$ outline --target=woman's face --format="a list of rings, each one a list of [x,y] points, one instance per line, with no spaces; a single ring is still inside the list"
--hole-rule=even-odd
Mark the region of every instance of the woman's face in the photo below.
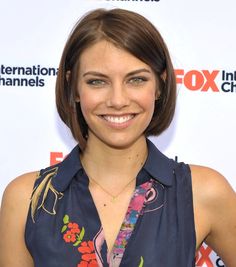
[[[104,144],[116,148],[125,148],[144,138],[144,132],[151,120],[154,110],[154,104],[157,93],[157,84],[154,72],[149,66],[129,53],[115,46],[111,43],[103,40],[86,49],[81,55],[80,60],[77,93],[77,99],[80,103],[83,115],[88,125],[88,141]]]

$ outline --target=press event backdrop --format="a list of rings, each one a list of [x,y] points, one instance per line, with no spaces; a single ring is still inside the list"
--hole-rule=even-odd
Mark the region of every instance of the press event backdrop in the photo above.
[[[209,166],[221,172],[236,189],[235,160],[236,146],[235,142],[236,132],[235,120],[236,80],[235,55],[236,39],[235,29],[236,23],[236,3],[232,0],[217,1],[209,0],[188,1],[182,0],[173,1],[169,0],[112,0],[108,1],[54,0],[48,1],[12,0],[6,1],[0,0],[0,19],[1,31],[0,54],[0,146],[1,150],[0,157],[0,199],[6,185],[15,177],[23,173],[41,168],[60,161],[74,147],[75,143],[70,133],[60,120],[56,112],[54,94],[56,74],[60,56],[68,35],[78,18],[88,11],[98,7],[104,7],[108,8],[119,7],[139,12],[152,21],[161,32],[169,47],[176,71],[178,90],[177,108],[175,118],[169,129],[159,137],[151,138],[163,153],[172,158],[177,157],[179,161]],[[211,249],[204,245],[198,253],[196,261],[196,266],[224,266],[223,262]]]

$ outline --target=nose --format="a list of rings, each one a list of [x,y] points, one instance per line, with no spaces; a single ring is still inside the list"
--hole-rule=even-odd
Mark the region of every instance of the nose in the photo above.
[[[111,86],[107,100],[107,106],[110,107],[117,109],[121,109],[124,107],[128,106],[130,102],[130,99],[126,87],[125,89],[125,85],[118,83],[120,84],[115,84]]]

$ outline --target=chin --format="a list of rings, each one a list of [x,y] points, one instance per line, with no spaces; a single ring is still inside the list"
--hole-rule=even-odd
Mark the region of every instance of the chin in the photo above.
[[[139,136],[141,137],[133,138],[127,138],[129,137],[123,138],[112,138],[112,140],[103,140],[104,143],[109,147],[120,150],[125,149],[127,149],[131,147],[137,142],[142,139],[146,137],[143,136]]]

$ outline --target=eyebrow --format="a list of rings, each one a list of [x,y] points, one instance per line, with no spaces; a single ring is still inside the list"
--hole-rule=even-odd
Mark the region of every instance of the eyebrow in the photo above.
[[[138,74],[143,72],[150,73],[151,73],[151,71],[147,69],[143,68],[142,69],[138,69],[130,72],[126,74],[126,78],[127,77]],[[85,73],[84,72],[83,77],[84,77],[88,75],[92,75],[100,77],[108,78],[108,76],[102,73],[95,71],[89,71]]]

